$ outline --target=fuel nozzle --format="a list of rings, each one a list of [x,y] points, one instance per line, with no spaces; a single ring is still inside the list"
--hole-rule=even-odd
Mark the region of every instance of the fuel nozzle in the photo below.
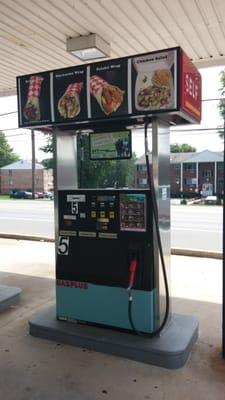
[[[132,258],[132,259],[130,263],[129,272],[130,272],[129,277],[129,283],[128,290],[129,292],[132,288],[134,284],[135,277],[137,266],[137,257],[136,257]]]

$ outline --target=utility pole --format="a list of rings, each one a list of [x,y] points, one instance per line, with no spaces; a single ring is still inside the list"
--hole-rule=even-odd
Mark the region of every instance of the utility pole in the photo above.
[[[32,199],[35,199],[35,133],[33,129],[31,131],[31,137],[32,153]]]

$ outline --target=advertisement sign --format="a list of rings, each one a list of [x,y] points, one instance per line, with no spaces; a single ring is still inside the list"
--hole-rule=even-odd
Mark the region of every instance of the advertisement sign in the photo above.
[[[88,116],[87,111],[87,87],[86,70],[85,66],[81,67],[76,67],[68,69],[58,70],[51,73],[51,78],[53,90],[52,92],[53,96],[52,103],[52,123],[60,123],[73,122],[87,120]]]
[[[34,74],[21,77],[18,81],[18,88],[19,110],[19,126],[27,127],[28,126],[48,125],[51,123],[50,100],[50,76],[48,72],[44,72],[39,74]]]
[[[180,106],[181,110],[193,117],[196,122],[201,122],[201,76],[199,72],[189,59],[185,53],[182,50],[180,53],[180,94],[181,102]]]
[[[120,194],[120,231],[146,232],[146,194]]]
[[[178,47],[130,57],[110,60],[52,71],[17,77],[19,121],[19,127],[48,126],[66,124],[75,124],[118,119],[122,120],[149,115],[164,113],[176,123],[176,115],[179,115],[178,121],[199,122],[201,118],[201,75],[181,49]]]
[[[161,52],[139,56],[132,59],[132,109],[135,113],[146,112],[155,112],[176,109],[177,105],[176,87],[177,67],[177,54],[176,50]]]
[[[118,59],[114,61],[108,61],[90,65],[90,76],[89,80],[90,100],[90,111],[91,118],[95,118],[100,119],[113,116],[123,116],[128,114],[128,92],[127,69],[127,59]]]

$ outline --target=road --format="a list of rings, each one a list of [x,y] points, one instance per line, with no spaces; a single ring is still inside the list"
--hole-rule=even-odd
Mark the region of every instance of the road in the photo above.
[[[190,249],[200,249],[214,251],[222,251],[222,231],[223,211],[221,206],[184,206],[178,205],[176,206],[171,206],[171,241],[172,247],[186,248]]]
[[[54,237],[54,202],[51,200],[17,200],[11,199],[13,200],[0,200],[0,232],[5,233],[12,233],[32,235],[37,235],[50,237]]]
[[[171,228],[172,233],[171,238],[172,247],[199,249],[215,251],[222,251],[222,207],[216,206],[191,206],[171,205]],[[54,237],[54,218],[53,201],[47,200],[0,200],[0,232],[45,236],[50,237]]]

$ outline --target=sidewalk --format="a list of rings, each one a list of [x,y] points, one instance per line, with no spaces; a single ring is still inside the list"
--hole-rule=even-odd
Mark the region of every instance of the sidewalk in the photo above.
[[[98,400],[102,399],[129,400],[149,399],[160,400],[213,400],[223,400],[225,391],[225,364],[221,357],[221,330],[222,260],[177,256],[172,256],[171,277],[173,310],[178,313],[196,315],[200,324],[200,337],[185,368],[173,371],[123,359],[31,337],[28,333],[28,321],[31,316],[55,302],[54,268],[54,243],[0,239],[0,284],[22,287],[21,303],[16,307],[0,314],[0,394],[6,400],[69,400],[73,399]]]

